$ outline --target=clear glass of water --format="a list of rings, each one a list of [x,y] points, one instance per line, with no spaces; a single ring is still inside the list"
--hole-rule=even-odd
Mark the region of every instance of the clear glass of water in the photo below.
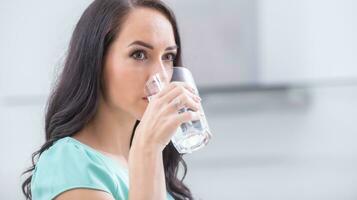
[[[191,153],[207,145],[212,137],[212,135],[208,125],[207,120],[202,107],[201,102],[199,105],[199,110],[202,114],[200,119],[184,123],[180,125],[171,139],[172,142],[178,152],[182,154]],[[168,77],[167,73],[156,73],[147,81],[145,91],[147,95],[148,100],[150,101],[150,97],[163,89],[167,85],[168,81],[167,82]],[[183,67],[173,67],[172,73],[171,82],[175,81],[188,83],[191,87],[195,89],[198,96],[199,96],[199,93],[191,72],[187,68]],[[184,107],[177,112],[179,113],[186,112],[192,109]]]

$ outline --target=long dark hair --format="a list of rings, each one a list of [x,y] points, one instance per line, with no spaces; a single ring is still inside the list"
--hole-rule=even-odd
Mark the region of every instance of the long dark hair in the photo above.
[[[181,43],[175,16],[168,6],[158,0],[95,0],[84,12],[76,26],[71,39],[63,70],[54,87],[48,101],[45,119],[45,136],[46,142],[42,145],[40,149],[32,154],[32,166],[21,174],[30,174],[22,184],[22,190],[27,200],[32,199],[31,190],[31,185],[32,173],[41,154],[51,146],[56,141],[67,136],[71,136],[82,129],[94,116],[96,112],[98,104],[101,86],[101,81],[103,60],[109,47],[116,38],[127,15],[133,8],[140,7],[145,7],[154,9],[164,14],[172,24],[176,45],[181,47]],[[183,182],[187,172],[187,167],[185,162],[181,156],[170,142],[163,151],[163,156],[166,185],[167,191],[176,199],[193,199],[192,195],[189,189]],[[178,48],[177,56],[174,62],[174,66],[182,66],[181,52],[181,48]],[[184,172],[182,178],[178,178],[179,163],[182,164]],[[137,120],[134,125],[131,141],[140,121]]]

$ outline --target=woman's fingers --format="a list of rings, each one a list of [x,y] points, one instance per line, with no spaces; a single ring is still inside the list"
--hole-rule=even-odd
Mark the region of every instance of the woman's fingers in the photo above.
[[[185,94],[193,99],[194,101],[199,102],[201,99],[195,94],[187,89],[187,87],[191,87],[187,85],[186,87],[179,85],[175,87],[170,91],[168,92],[163,96],[161,98],[163,102],[170,103],[174,99],[181,94]]]
[[[186,123],[187,122],[199,120],[201,118],[201,114],[200,112],[188,111],[186,112],[173,114],[168,117],[166,121],[167,124],[169,124],[169,126],[173,126],[173,128],[175,128],[179,127],[182,123]]]
[[[140,128],[145,127],[143,132],[149,132],[153,135],[157,134],[157,140],[165,141],[165,142],[169,141],[173,133],[182,123],[197,120],[199,120],[201,116],[201,112],[200,98],[196,94],[195,90],[191,86],[186,83],[182,82],[172,82],[158,93],[150,98],[149,109],[145,112],[143,117],[142,122],[149,121],[149,128],[141,124]],[[179,113],[179,109],[186,107],[185,112]],[[151,130],[155,132],[151,133]]]
[[[190,109],[194,111],[199,111],[200,109],[200,104],[198,100],[195,101],[189,94],[185,93],[181,93],[172,100],[168,104],[164,105],[163,112],[164,114],[173,113],[178,113],[178,111],[182,108],[186,108]]]
[[[188,91],[190,91],[190,93],[195,94],[195,88],[194,90],[191,86],[184,82],[169,82],[171,83],[162,89],[164,90],[162,90],[156,94],[152,96],[153,99],[157,99],[161,98],[165,96],[174,90],[176,92],[177,92],[176,90],[178,89],[182,91],[185,89]],[[171,99],[165,98],[164,101],[170,100]],[[169,96],[172,96],[172,92],[171,95]]]

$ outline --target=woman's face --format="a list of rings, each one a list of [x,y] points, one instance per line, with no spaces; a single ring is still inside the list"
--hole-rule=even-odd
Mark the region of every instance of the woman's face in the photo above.
[[[142,99],[146,96],[144,90],[146,82],[150,76],[157,72],[169,72],[173,65],[173,61],[176,56],[177,50],[172,26],[168,19],[161,13],[152,9],[146,8],[138,8],[131,11],[123,25],[119,34],[108,50],[105,60],[103,71],[103,95],[107,104],[114,109],[119,109],[129,113],[135,118],[140,120],[146,108],[148,103],[147,99]],[[171,78],[172,73],[167,75]]]

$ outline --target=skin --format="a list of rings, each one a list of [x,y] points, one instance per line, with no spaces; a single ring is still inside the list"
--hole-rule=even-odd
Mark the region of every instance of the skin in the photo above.
[[[165,72],[171,78],[171,69],[173,65],[173,60],[177,50],[173,48],[165,49],[176,46],[172,26],[167,18],[157,11],[147,8],[137,8],[130,12],[118,36],[109,49],[105,59],[102,78],[103,88],[100,98],[98,110],[94,118],[80,131],[72,137],[88,145],[114,160],[121,166],[129,169],[130,186],[129,195],[129,200],[150,199],[166,199],[166,192],[162,154],[164,147],[168,144],[173,133],[181,123],[199,118],[199,112],[188,112],[178,114],[173,100],[177,98],[181,100],[182,106],[186,106],[196,111],[200,109],[199,103],[200,99],[189,86],[183,83],[168,83],[167,87],[152,97],[150,102],[144,99],[145,95],[144,88],[149,77],[158,72]],[[103,191],[87,189],[73,189],[64,192],[55,199],[60,200],[85,199],[92,200],[114,200],[111,195]],[[132,131],[136,120],[140,120],[131,148],[129,147]],[[137,44],[131,45],[134,41],[142,41],[151,45],[152,49]]]

